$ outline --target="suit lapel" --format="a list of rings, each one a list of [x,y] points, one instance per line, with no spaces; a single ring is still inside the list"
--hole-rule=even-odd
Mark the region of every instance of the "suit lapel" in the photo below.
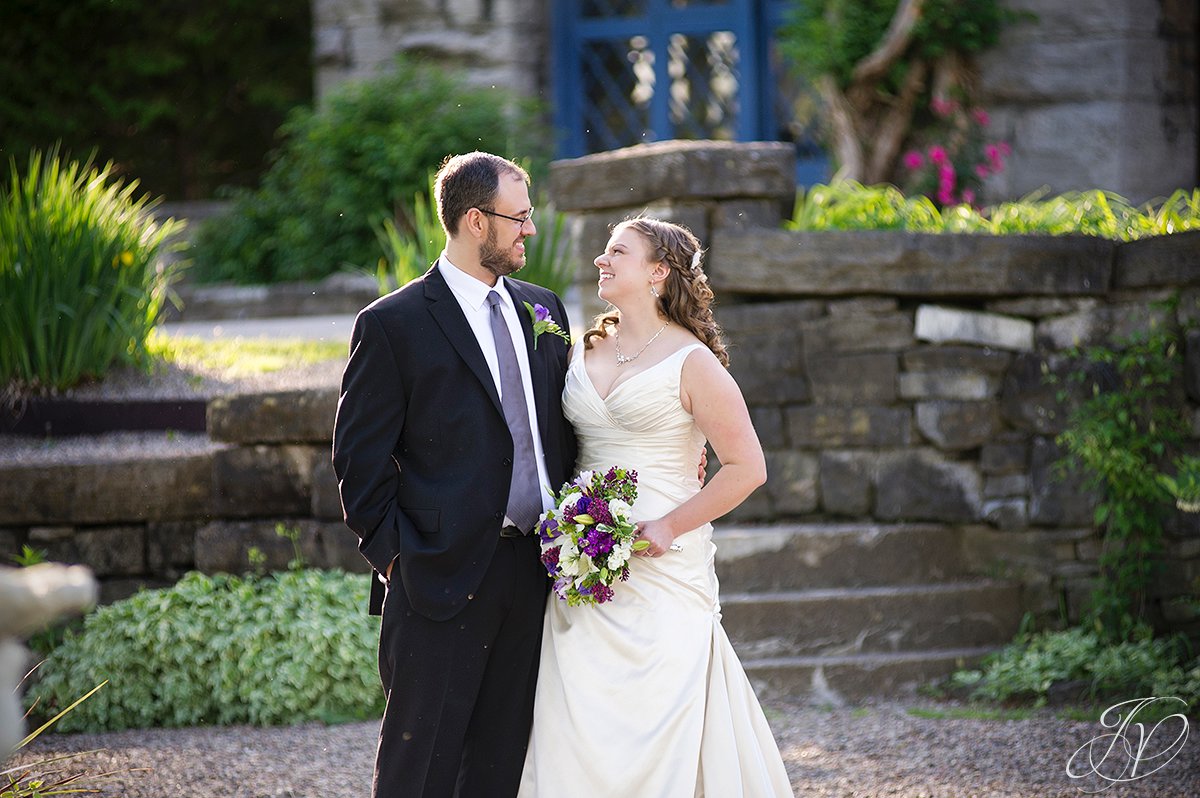
[[[514,281],[506,279],[506,284],[515,304],[523,333],[531,372],[531,380],[540,435],[543,443],[543,451],[546,447],[548,424],[548,398],[546,394],[550,387],[545,359],[545,351],[534,349],[534,338],[531,317],[524,303],[534,304],[526,295],[522,286]]]
[[[504,414],[493,378],[478,342],[462,310],[439,271],[436,262],[423,278],[426,296],[431,314],[453,347],[482,385],[503,419]]]

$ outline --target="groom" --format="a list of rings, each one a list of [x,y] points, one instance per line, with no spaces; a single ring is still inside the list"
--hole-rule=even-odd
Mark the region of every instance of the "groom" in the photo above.
[[[547,581],[532,528],[554,489],[568,479],[575,460],[575,438],[560,409],[568,345],[554,334],[535,338],[527,305],[543,304],[562,327],[569,329],[561,300],[549,290],[507,277],[525,264],[525,239],[535,233],[526,171],[509,160],[476,151],[448,159],[437,175],[435,188],[439,217],[449,239],[441,257],[424,276],[364,308],[356,319],[335,422],[333,456],[346,522],[360,538],[360,550],[374,569],[371,612],[382,612],[378,665],[387,701],[381,726],[373,788],[376,798],[510,796],[517,792],[530,729]]]

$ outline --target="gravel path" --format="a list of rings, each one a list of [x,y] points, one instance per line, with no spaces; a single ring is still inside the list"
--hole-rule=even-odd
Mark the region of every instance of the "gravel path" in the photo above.
[[[1096,791],[1104,783],[1070,780],[1065,774],[1066,761],[1076,749],[1104,731],[1097,722],[1063,721],[1048,711],[1022,721],[924,718],[909,714],[912,706],[944,711],[952,706],[916,699],[870,702],[854,708],[833,709],[773,701],[765,706],[785,759],[796,795],[817,798],[893,796],[907,798],[1052,798],[1082,795],[1081,787]],[[141,798],[195,798],[215,796],[258,798],[362,798],[369,794],[376,723],[355,723],[328,727],[317,725],[261,729],[248,727],[131,731],[99,735],[50,736],[23,754],[23,761],[66,751],[105,749],[78,761],[93,770],[149,768],[113,778],[105,794]],[[1197,798],[1200,794],[1200,743],[1194,734],[1174,760],[1148,777],[1107,790],[1103,795],[1121,798]]]

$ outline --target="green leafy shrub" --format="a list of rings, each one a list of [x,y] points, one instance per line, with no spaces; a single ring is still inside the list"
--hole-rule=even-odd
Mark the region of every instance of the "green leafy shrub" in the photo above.
[[[0,384],[19,391],[60,390],[88,378],[100,378],[116,363],[148,366],[147,339],[157,322],[175,272],[158,262],[169,236],[181,228],[175,221],[156,222],[149,213],[154,204],[147,195],[135,199],[137,183],[112,180],[112,164],[101,169],[74,161],[64,163],[53,149],[46,155],[34,150],[23,175],[12,161],[9,186],[0,189]]]
[[[193,571],[171,588],[145,591],[95,611],[46,658],[36,690],[48,713],[70,702],[97,673],[110,680],[109,687],[60,721],[63,731],[92,731],[159,726],[294,723],[315,720],[330,722],[375,717],[382,711],[382,695],[375,670],[378,624],[365,613],[369,577],[336,571],[295,570],[264,576],[204,575]]]
[[[459,75],[411,59],[399,58],[393,71],[368,80],[346,84],[331,93],[318,110],[296,109],[280,130],[282,144],[258,191],[234,190],[232,211],[203,225],[194,249],[197,279],[260,282],[319,278],[343,268],[373,269],[379,257],[375,231],[385,218],[398,219],[401,208],[426,187],[428,170],[440,164],[447,155],[480,149],[506,155],[518,146],[523,152],[539,152],[546,137],[533,107],[506,90],[469,87]]]
[[[792,218],[784,223],[787,229],[809,231],[832,230],[898,230],[927,233],[1036,234],[1061,235],[1082,234],[1124,241],[1200,229],[1200,189],[1179,190],[1158,204],[1148,203],[1138,208],[1114,193],[1097,190],[1067,193],[1043,200],[1037,192],[1019,200],[981,209],[963,203],[940,209],[927,197],[920,195],[909,197],[892,185],[865,186],[853,181],[840,181],[829,184],[816,184],[797,196]]]
[[[1145,618],[1150,589],[1163,554],[1163,525],[1173,498],[1162,477],[1170,456],[1180,450],[1188,430],[1180,400],[1183,374],[1182,354],[1178,330],[1168,327],[1144,331],[1110,346],[1095,346],[1071,353],[1092,367],[1072,371],[1071,380],[1090,384],[1090,396],[1070,413],[1066,429],[1056,439],[1066,453],[1058,468],[1082,470],[1088,486],[1100,492],[1093,523],[1104,533],[1099,561],[1100,577],[1092,595],[1088,618],[1097,630],[1113,639],[1123,639]]]
[[[1142,626],[1128,641],[1113,643],[1097,630],[1084,628],[1021,634],[1005,648],[986,658],[979,669],[956,672],[951,683],[970,689],[973,698],[992,701],[1029,700],[1040,706],[1045,704],[1054,687],[1072,685],[1077,691],[1073,698],[1093,700],[1113,697],[1170,696],[1180,698],[1188,703],[1191,712],[1200,711],[1200,658],[1189,658],[1183,637],[1155,638],[1148,627]]]

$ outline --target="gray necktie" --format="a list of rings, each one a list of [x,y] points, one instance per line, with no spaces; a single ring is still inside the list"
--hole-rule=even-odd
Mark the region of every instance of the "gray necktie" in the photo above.
[[[497,291],[490,291],[487,298],[490,310],[490,322],[498,359],[504,415],[514,443],[513,471],[508,500],[507,515],[514,524],[525,533],[531,530],[542,509],[532,433],[530,427],[527,403],[511,335],[502,314],[501,299]]]

